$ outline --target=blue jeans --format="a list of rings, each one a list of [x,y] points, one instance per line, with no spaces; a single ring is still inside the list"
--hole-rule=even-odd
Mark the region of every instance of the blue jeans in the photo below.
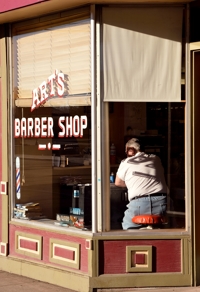
[[[133,217],[139,215],[145,214],[158,215],[165,215],[166,211],[167,203],[167,199],[166,195],[159,196],[153,195],[155,196],[150,196],[138,198],[130,201],[128,205],[127,206],[128,209],[124,212],[124,216],[122,224],[122,227],[124,230],[129,229],[137,229],[142,227],[142,225],[133,223],[132,220]]]

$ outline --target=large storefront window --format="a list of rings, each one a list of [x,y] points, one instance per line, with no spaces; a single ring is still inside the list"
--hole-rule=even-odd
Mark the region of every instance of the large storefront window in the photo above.
[[[116,154],[113,161],[112,154],[110,159],[111,167],[111,172],[115,177],[120,162],[127,157],[125,151],[125,145],[128,140],[134,137],[139,139],[143,146],[143,151],[148,154],[153,154],[160,157],[164,169],[165,177],[169,190],[167,198],[167,221],[162,228],[185,228],[185,148],[185,103],[111,103],[109,117],[110,125],[109,129],[110,133],[110,147],[114,143]],[[111,181],[111,229],[117,229],[122,228],[121,224],[128,202],[127,189],[116,187]],[[120,140],[119,138],[120,131]]]
[[[39,18],[33,26],[30,21],[28,25],[23,23],[13,26],[13,85],[14,117],[13,122],[14,148],[13,175],[16,171],[15,182],[13,186],[14,195],[13,217],[24,220],[32,219],[42,221],[53,220],[58,225],[71,225],[81,228],[91,228],[91,100],[90,77],[90,22],[88,10],[62,12],[58,19],[52,16],[53,21],[46,22]]]
[[[152,176],[133,167],[128,168],[128,164],[136,165],[141,158],[137,161],[128,162],[123,164],[121,176],[117,187],[114,183],[119,164],[126,157],[125,148],[126,142],[133,137],[139,139],[145,153],[159,156],[164,169],[164,174],[168,189],[162,182],[164,196],[168,198],[165,204],[167,208],[167,220],[162,227],[171,228],[185,228],[185,122],[185,108],[186,104],[185,87],[185,62],[186,58],[185,51],[185,6],[169,6],[165,7],[155,6],[142,7],[137,5],[130,7],[102,7],[102,40],[103,70],[103,100],[108,113],[107,105],[109,105],[109,137],[110,169],[110,221],[110,230],[122,228],[122,220],[128,203],[140,196],[147,196],[142,187],[142,181],[139,177],[152,178]],[[131,223],[127,226],[133,226],[131,214],[143,215],[139,210],[142,205],[131,202],[124,221]],[[159,191],[152,191],[151,195],[163,196]],[[130,170],[139,178],[134,180]],[[152,210],[150,206],[147,213],[151,215]],[[128,197],[132,189],[132,198]],[[109,228],[109,224],[105,227]]]
[[[144,145],[145,152],[158,155],[163,165],[165,177],[169,191],[167,198],[168,228],[185,228],[185,109],[186,101],[185,92],[184,17],[184,7],[114,8],[110,6],[102,8],[102,31],[96,35],[96,43],[102,50],[91,63],[91,42],[89,11],[73,12],[61,13],[57,20],[55,15],[47,23],[44,18],[28,23],[13,25],[13,92],[14,110],[13,129],[14,145],[13,176],[15,176],[13,187],[14,194],[13,217],[21,219],[54,220],[57,225],[68,224],[81,228],[91,229],[92,211],[94,216],[93,225],[96,231],[121,229],[121,222],[127,203],[127,189],[117,188],[112,180],[110,184],[107,172],[115,176],[120,162],[125,156],[125,144],[130,137],[138,137]],[[92,93],[95,101],[91,110],[91,70],[96,84]],[[98,165],[91,165],[91,147],[96,148],[92,156]],[[96,187],[94,181],[98,172],[98,187],[91,196],[91,189]],[[115,155],[114,161],[107,159],[114,146]],[[100,70],[95,71],[96,61],[100,61],[98,65]],[[108,126],[102,130],[104,122]],[[100,113],[103,107],[103,120]],[[146,19],[145,23],[140,19]],[[97,117],[97,128],[95,123]]]

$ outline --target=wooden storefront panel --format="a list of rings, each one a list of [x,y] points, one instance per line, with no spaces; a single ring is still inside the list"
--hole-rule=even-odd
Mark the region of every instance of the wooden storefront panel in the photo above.
[[[39,262],[46,265],[56,266],[63,269],[70,269],[74,270],[79,271],[86,274],[89,273],[89,268],[88,266],[90,249],[88,247],[88,238],[82,238],[61,233],[44,230],[35,229],[23,226],[24,227],[11,224],[10,227],[10,251],[9,255],[23,259]]]
[[[181,273],[181,239],[164,240],[166,239],[158,240],[117,240],[99,241],[99,274],[124,274],[128,272],[145,272],[168,273],[166,272]],[[152,266],[150,270],[149,265],[150,261]],[[129,248],[127,251],[127,246]],[[137,267],[138,269],[133,269]]]

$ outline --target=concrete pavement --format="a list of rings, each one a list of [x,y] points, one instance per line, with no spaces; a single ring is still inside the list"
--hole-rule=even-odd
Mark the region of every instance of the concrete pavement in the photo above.
[[[25,277],[18,275],[17,275],[2,271],[0,271],[0,292],[51,292],[75,292],[72,290],[68,289],[57,286],[39,281]]]
[[[164,287],[158,287],[154,288],[133,288],[115,289],[97,289],[97,292],[200,292],[200,287],[168,287],[170,288]]]
[[[17,275],[2,271],[0,271],[0,292],[17,292],[15,291],[22,292],[76,292],[76,291],[65,288],[64,288],[43,282],[29,278],[18,275]],[[167,287],[145,288],[133,288],[113,289],[98,289],[94,292],[200,292],[200,286],[196,287]],[[80,292],[82,291],[77,291]]]

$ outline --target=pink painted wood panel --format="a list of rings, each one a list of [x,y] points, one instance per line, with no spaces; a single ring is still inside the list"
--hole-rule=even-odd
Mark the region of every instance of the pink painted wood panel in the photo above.
[[[16,9],[20,8],[34,4],[35,4],[46,1],[47,0],[8,0],[10,1],[6,0],[1,0],[0,11],[0,13]]]
[[[2,217],[3,213],[2,206],[2,195],[0,195],[0,242],[2,242],[2,232],[3,228],[2,223]],[[1,165],[1,161],[0,159],[0,163]]]
[[[0,181],[2,181],[2,114],[0,114],[0,177]],[[2,80],[0,76],[0,113],[2,112]]]
[[[23,248],[36,251],[38,250],[38,247],[37,242],[33,242],[28,240],[20,239],[20,247]]]
[[[26,233],[26,234],[28,238],[28,234],[31,234],[38,235],[42,236],[42,243],[43,241],[42,248],[42,260],[34,259],[35,260],[33,261],[41,262],[45,264],[48,264],[58,266],[65,268],[67,267],[65,266],[64,266],[50,262],[49,258],[50,244],[50,239],[52,238],[68,242],[79,243],[80,245],[80,267],[79,271],[86,273],[88,272],[88,251],[85,247],[85,245],[86,239],[74,236],[72,236],[65,234],[61,234],[52,232],[45,230],[40,230],[32,228],[29,228],[25,226],[18,226],[11,224],[10,223],[9,234],[9,242],[10,250],[9,248],[10,255],[20,258],[29,259],[33,260],[33,259],[26,255],[21,254],[16,252],[15,245],[15,233],[16,231]],[[67,255],[65,252],[65,256],[62,252],[63,257],[67,257]],[[74,268],[68,268],[70,267],[66,268],[69,269],[74,270]],[[70,258],[72,255],[67,254]]]
[[[126,246],[144,246],[148,245],[153,247],[152,254],[153,252],[152,259],[153,272],[181,272],[181,240],[177,239],[167,240],[163,239],[159,240],[154,240],[118,240],[114,241],[112,240],[99,242],[99,270],[100,274],[122,274],[126,273]]]
[[[2,113],[1,115],[2,108],[1,104],[2,98],[2,81],[0,76],[0,181],[2,181]],[[2,195],[0,195],[0,242],[2,242],[2,232],[3,228],[2,227],[2,216],[3,212],[2,207]],[[1,65],[1,57],[0,59],[0,67]]]
[[[71,260],[74,260],[75,256],[75,252],[70,250],[65,249],[63,248],[55,247],[55,248],[54,252],[56,256],[57,256]]]
[[[134,254],[134,257],[132,261],[136,264],[145,264],[145,254]]]
[[[2,181],[2,80],[0,76],[0,181]],[[0,194],[0,242],[2,242],[2,216],[3,212],[2,207],[2,197]],[[2,63],[1,60],[1,46],[0,48],[0,67]]]
[[[4,249],[6,249],[5,245],[1,245],[1,254],[5,254],[6,250]]]

